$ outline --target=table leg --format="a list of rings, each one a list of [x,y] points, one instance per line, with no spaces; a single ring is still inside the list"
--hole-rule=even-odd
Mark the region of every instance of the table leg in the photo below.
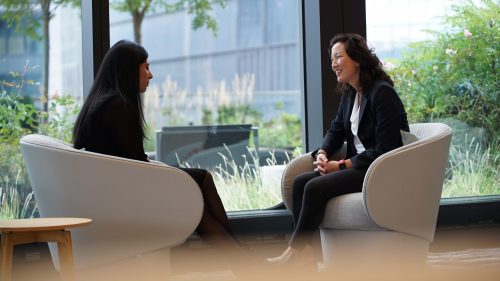
[[[0,280],[3,281],[10,281],[11,279],[12,268],[13,248],[14,244],[13,243],[13,233],[5,233],[5,232],[1,234],[1,257]]]
[[[63,230],[61,231],[62,241],[57,243],[59,257],[60,267],[60,274],[62,280],[75,280],[75,273],[73,256],[72,247],[71,235],[70,231]]]

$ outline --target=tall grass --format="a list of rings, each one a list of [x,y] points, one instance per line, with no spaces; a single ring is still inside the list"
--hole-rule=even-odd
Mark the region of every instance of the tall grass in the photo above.
[[[20,188],[18,187],[21,171],[19,171],[13,184],[7,176],[5,176],[0,184],[0,195],[1,199],[0,206],[0,219],[3,220],[29,218],[33,217],[33,216],[36,211],[36,207],[34,199],[33,192],[30,192],[25,196],[19,192]]]
[[[452,146],[450,150],[450,168],[448,174],[451,176],[444,182],[442,198],[456,197],[495,195],[500,195],[500,142],[498,138],[492,142],[483,150],[478,142],[473,139],[466,148],[459,146]]]
[[[210,171],[213,178],[219,194],[226,210],[229,211],[252,210],[269,208],[278,204],[282,201],[280,182],[272,181],[263,182],[262,172],[258,155],[254,148],[247,148],[250,157],[243,155],[245,159],[243,166],[239,166],[235,160],[229,148],[225,146],[228,155],[218,153],[222,160],[215,168]],[[277,162],[272,150],[266,160],[266,166],[276,166]],[[183,167],[190,167],[189,163],[178,163]]]
[[[243,166],[238,167],[235,161],[232,159],[220,154],[224,159],[223,164],[217,166],[213,173],[214,180],[223,203],[227,211],[244,210],[248,210],[263,209],[271,207],[281,202],[282,198],[279,186],[264,186],[262,183],[262,175],[258,158],[254,149],[253,153],[249,148],[253,159],[248,159]],[[271,157],[270,164],[272,164],[274,157]]]

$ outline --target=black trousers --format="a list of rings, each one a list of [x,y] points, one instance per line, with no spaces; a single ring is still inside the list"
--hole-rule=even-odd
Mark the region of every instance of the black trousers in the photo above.
[[[310,172],[304,173],[296,177],[292,184],[292,214],[295,228],[289,243],[291,247],[297,250],[302,250],[306,244],[312,244],[313,234],[318,228],[322,221],[327,202],[334,197],[350,193],[361,192],[363,182],[367,169],[348,169],[330,173],[325,175],[321,175],[317,172]]]

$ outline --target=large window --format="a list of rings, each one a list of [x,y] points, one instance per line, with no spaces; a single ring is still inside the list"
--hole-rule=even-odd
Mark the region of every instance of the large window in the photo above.
[[[229,210],[245,210],[270,208],[281,202],[280,179],[284,165],[302,145],[301,124],[301,109],[298,4],[297,0],[227,0],[225,8],[214,4],[209,14],[215,19],[218,29],[216,33],[205,27],[192,29],[193,18],[185,8],[171,13],[158,8],[147,13],[141,23],[141,38],[134,34],[134,22],[129,9],[121,9],[110,1],[110,45],[122,39],[139,41],[149,52],[150,67],[154,76],[147,91],[143,96],[149,128],[146,150],[160,161],[177,166],[206,168],[211,171],[225,206]]]
[[[6,1],[9,3],[0,3],[0,147],[0,194],[1,199],[0,219],[22,218],[36,214],[35,204],[30,185],[19,148],[19,140],[24,134],[39,133],[52,136],[65,141],[70,141],[73,123],[82,97],[82,63],[81,16],[80,7],[71,6],[68,2],[61,5],[50,5],[47,10],[31,1],[29,5],[21,1]],[[44,19],[42,15],[50,12],[50,17]],[[48,28],[44,29],[45,24]]]
[[[453,135],[448,168],[442,194],[442,198],[493,195],[500,195],[500,159],[499,124],[500,116],[498,64],[499,55],[498,34],[498,23],[500,12],[498,2],[489,0],[465,2],[446,0],[419,1],[367,0],[367,37],[370,44],[385,63],[386,68],[390,73],[403,100],[411,122],[442,122],[452,127]]]
[[[385,62],[405,103],[411,122],[445,122],[455,129],[443,194],[444,198],[500,195],[498,123],[500,107],[498,103],[498,3],[488,0],[467,2],[445,1],[421,1],[275,0],[228,0],[225,8],[215,5],[209,13],[218,23],[217,35],[204,27],[192,29],[193,17],[183,10],[168,13],[158,8],[146,14],[142,22],[140,42],[149,50],[154,80],[144,97],[149,125],[147,150],[172,165],[199,166],[212,170],[228,210],[266,209],[280,203],[279,180],[282,169],[297,147],[302,148],[302,135],[313,149],[321,139],[322,130],[334,114],[334,107],[327,100],[333,90],[329,65],[322,67],[326,41],[338,31],[364,31],[364,11],[357,6],[366,4],[368,41]],[[2,199],[1,219],[29,215],[34,205],[19,149],[19,138],[26,133],[38,132],[69,141],[73,121],[81,103],[83,87],[90,88],[91,74],[82,82],[82,60],[97,63],[109,45],[120,39],[134,40],[134,25],[129,11],[117,11],[113,4],[126,1],[84,1],[84,20],[93,22],[85,26],[85,35],[94,39],[82,41],[81,9],[70,4],[51,6],[48,33],[44,32],[41,6],[29,11],[19,5],[25,1],[9,1],[0,3],[0,186]],[[92,19],[92,6],[110,4],[110,25],[107,24],[107,9],[94,6]],[[307,78],[302,84],[301,63]],[[301,129],[306,115],[309,126]],[[23,210],[24,201],[30,202],[28,210]],[[305,112],[300,111],[303,98]]]

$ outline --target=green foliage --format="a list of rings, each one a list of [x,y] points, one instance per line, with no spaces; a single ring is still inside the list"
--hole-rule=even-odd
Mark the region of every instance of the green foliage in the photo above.
[[[463,5],[453,7],[453,14],[446,17],[447,31],[443,32],[432,32],[435,36],[436,40],[420,42],[411,45],[409,51],[405,53],[401,61],[393,61],[396,66],[390,73],[404,102],[411,121],[431,121],[437,118],[452,117],[465,122],[474,127],[484,127],[491,138],[498,133],[500,126],[500,102],[499,98],[500,81],[498,72],[500,64],[500,45],[499,20],[500,9],[497,2],[490,0],[483,0],[479,6],[470,1]]]
[[[36,128],[38,121],[38,113],[32,105],[23,103],[23,99],[18,96],[11,96],[4,92],[0,94],[0,172],[3,177],[14,178],[17,173],[21,170],[22,175],[18,182],[22,185],[27,184],[27,179],[24,173],[24,167],[22,157],[19,148],[19,139],[24,135],[32,132],[34,128]]]
[[[389,60],[395,67],[388,70],[392,77],[404,103],[410,122],[442,122],[450,125],[454,131],[449,161],[450,166],[447,172],[449,176],[444,185],[443,197],[469,196],[499,194],[499,164],[500,96],[500,79],[499,75],[500,57],[500,40],[499,23],[500,7],[497,0],[483,0],[479,2],[467,1],[460,5],[453,6],[452,13],[444,17],[446,25],[445,32],[432,32],[435,39],[412,44],[401,60]]]
[[[1,9],[0,18],[6,21],[9,26],[13,26],[19,32],[21,32],[35,39],[40,40],[45,39],[40,35],[39,30],[41,27],[42,18],[41,11],[46,11],[48,14],[48,19],[50,19],[54,10],[61,6],[68,6],[79,7],[82,0],[35,0],[37,1],[29,0],[0,0],[0,5]]]
[[[38,113],[32,104],[26,104],[21,96],[14,96],[8,95],[5,91],[0,94],[0,142],[3,144],[12,144],[17,142],[20,137],[32,131],[37,125],[37,121]]]
[[[39,133],[53,137],[70,143],[72,139],[72,132],[76,118],[80,109],[79,104],[70,96],[53,96],[49,104],[49,111],[41,113],[41,116],[48,121],[39,125]]]
[[[50,105],[49,112],[38,112],[32,104],[26,104],[21,96],[12,96],[3,91],[0,95],[0,168],[1,175],[15,175],[20,171],[24,171],[24,167],[22,158],[19,147],[19,141],[22,136],[32,133],[39,133],[47,135],[69,142],[71,141],[73,122],[79,109],[74,99],[68,96],[62,97],[55,97],[51,100]],[[20,184],[28,184],[27,178],[24,176],[19,180]],[[42,123],[38,121],[43,117],[49,122]]]
[[[30,192],[26,195],[23,194],[20,188],[18,188],[18,180],[20,177],[20,171],[16,178],[16,182],[12,184],[7,176],[3,177],[0,181],[0,220],[10,219],[27,218],[33,217],[36,210],[33,194],[34,193]]]
[[[302,146],[301,120],[299,116],[294,114],[290,114],[283,111],[283,103],[277,103],[276,108],[279,113],[279,116],[266,121],[262,121],[262,113],[261,113],[247,104],[227,105],[217,107],[217,114],[215,117],[213,111],[206,109],[203,110],[202,122],[206,125],[211,124],[252,124],[258,126],[259,130],[259,146],[264,147],[281,148],[298,147]]]
[[[284,148],[293,147],[302,147],[302,142],[301,121],[299,116],[294,114],[290,114],[282,111],[283,105],[282,103],[276,105],[276,109],[280,112],[279,116],[263,123],[259,133],[259,142],[262,147],[280,147]]]
[[[222,201],[227,211],[252,210],[269,208],[278,204],[282,201],[281,194],[281,190],[278,182],[268,182],[267,184],[263,181],[262,172],[258,157],[255,151],[249,150],[252,157],[246,161],[243,167],[238,167],[235,161],[221,154],[224,160],[222,164],[216,167],[212,174],[213,178]],[[271,158],[268,162],[269,165],[276,165],[276,161]]]
[[[33,69],[25,65],[24,73],[11,72],[11,79],[7,81],[0,81],[2,90],[0,97],[0,186],[2,199],[1,206],[1,218],[20,218],[32,216],[36,210],[32,193],[19,145],[19,141],[22,136],[32,133],[40,133],[55,137],[62,140],[69,141],[71,136],[73,121],[78,111],[78,107],[75,101],[70,96],[61,97],[53,96],[48,112],[40,112],[22,96],[25,84],[35,84],[35,82],[24,79],[26,73]],[[47,122],[40,122],[41,118]],[[11,183],[15,177],[15,183]]]
[[[194,16],[192,22],[192,28],[195,30],[204,26],[216,35],[218,31],[217,21],[208,13],[212,10],[212,5],[216,4],[222,7],[226,6],[226,0],[186,0],[166,1],[144,0],[111,0],[110,3],[111,8],[121,12],[128,12],[133,15],[139,14],[143,16],[149,12],[154,12],[160,9],[168,13],[172,13],[180,10],[187,9],[188,13],[189,14]]]
[[[471,139],[469,147],[463,148],[459,146],[452,146],[450,153],[451,173],[450,177],[446,180],[443,188],[442,197],[458,197],[473,196],[496,195],[500,194],[500,154],[497,152],[500,151],[500,139],[497,138],[489,144],[487,148],[483,150],[477,142]]]
[[[222,105],[217,108],[217,115],[213,117],[213,112],[204,108],[203,115],[202,120],[203,124],[257,124],[260,122],[262,114],[247,104],[238,104],[234,105]]]

